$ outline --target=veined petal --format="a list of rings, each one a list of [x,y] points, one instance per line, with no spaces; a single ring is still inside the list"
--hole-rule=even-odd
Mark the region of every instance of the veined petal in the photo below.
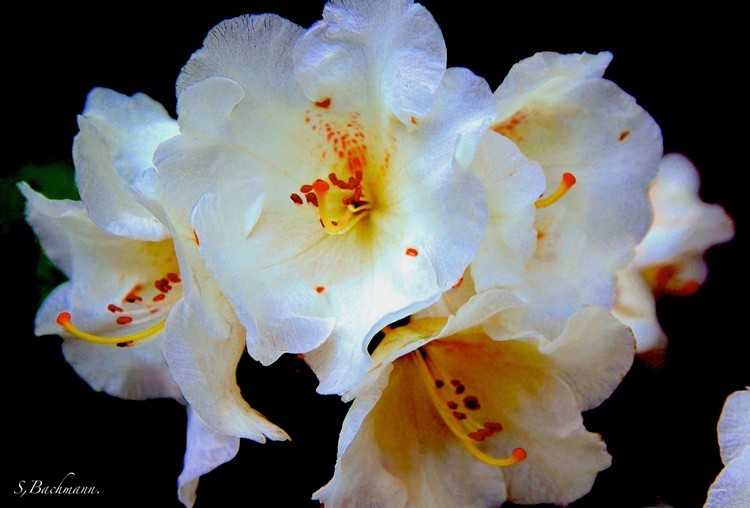
[[[188,405],[186,448],[183,469],[178,478],[178,499],[188,508],[192,508],[195,502],[198,483],[201,476],[210,472],[219,466],[233,459],[239,451],[240,440],[236,437],[227,435],[217,432],[203,423],[194,411]]]
[[[129,97],[107,89],[95,88],[89,93],[83,113],[78,119],[80,130],[74,141],[73,151],[77,183],[82,199],[93,221],[104,230],[112,234],[142,240],[163,240],[169,236],[162,224],[135,200],[128,187],[129,182],[153,165],[152,158],[157,146],[163,141],[179,133],[177,122],[170,118],[165,109],[157,102],[142,93]]]
[[[551,338],[550,342],[539,349],[549,356],[554,365],[554,371],[572,390],[578,403],[579,410],[584,411],[597,407],[610,396],[632,365],[635,346],[635,342],[632,331],[615,318],[609,311],[588,305],[569,319],[560,337]]]
[[[295,70],[305,94],[314,102],[331,97],[335,106],[350,109],[366,108],[382,104],[386,112],[396,116],[404,125],[411,126],[413,117],[418,120],[428,113],[446,67],[446,48],[441,32],[431,15],[424,7],[409,0],[390,0],[379,2],[356,0],[334,0],[327,4],[323,13],[323,20],[312,26],[298,42],[294,51]]]
[[[727,465],[720,473],[712,484],[709,489],[705,508],[744,508],[750,505],[750,453],[746,453],[730,461]]]
[[[514,143],[492,131],[488,131],[484,136],[476,157],[469,169],[481,182],[488,196],[488,207],[489,211],[488,226],[479,252],[471,264],[471,275],[477,290],[519,283],[526,265],[534,250],[537,238],[533,226],[536,213],[535,202],[544,190],[545,180],[544,174],[538,164],[524,157]]]
[[[660,326],[657,315],[655,298],[652,289],[643,277],[640,271],[632,266],[621,269],[617,275],[616,298],[612,310],[613,315],[633,330],[637,343],[637,352],[644,352],[666,347],[667,343],[667,338]]]
[[[722,461],[726,465],[709,489],[705,508],[741,508],[750,504],[750,388],[732,393],[726,400],[717,426],[719,443]]]
[[[726,464],[743,454],[747,454],[750,449],[750,388],[742,391],[735,392],[727,398],[719,420],[718,428],[719,442],[722,461]]]
[[[535,226],[539,234],[537,249],[528,266],[528,284],[524,289],[530,301],[538,301],[554,316],[565,318],[586,302],[610,308],[614,297],[614,274],[631,259],[633,249],[644,235],[651,221],[651,213],[646,189],[654,176],[662,153],[661,133],[652,118],[628,95],[614,84],[600,77],[611,55],[561,55],[542,53],[518,64],[496,92],[499,115],[493,129],[515,141],[524,155],[540,163],[547,178],[547,194],[551,193],[566,173],[572,174],[577,184],[553,204],[539,209]],[[586,252],[586,263],[580,261],[580,252]]]

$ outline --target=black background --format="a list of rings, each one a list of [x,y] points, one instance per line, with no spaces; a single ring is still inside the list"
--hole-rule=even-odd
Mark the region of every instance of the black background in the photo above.
[[[684,10],[658,14],[650,8],[626,3],[590,10],[497,5],[497,14],[478,2],[425,2],[445,34],[450,66],[466,66],[486,78],[494,91],[513,63],[538,51],[577,52],[613,51],[615,59],[606,75],[635,97],[662,127],[666,152],[679,151],[690,157],[702,171],[704,201],[721,203],[738,223],[736,239],[709,252],[710,275],[704,287],[691,298],[664,298],[659,305],[661,322],[671,341],[663,369],[653,369],[640,359],[610,401],[585,416],[588,429],[602,433],[614,458],[613,467],[599,475],[594,489],[574,507],[646,507],[662,501],[679,508],[702,506],[708,486],[721,467],[714,428],[726,395],[750,383],[746,342],[747,290],[745,235],[745,205],[740,205],[740,194],[746,192],[737,176],[747,171],[747,85],[737,73],[745,67],[738,13]],[[184,450],[185,410],[172,401],[127,402],[94,392],[72,372],[61,356],[58,337],[34,338],[33,321],[39,298],[34,279],[37,252],[32,233],[21,223],[2,241],[6,273],[3,390],[7,445],[5,474],[0,480],[0,490],[16,506],[177,506],[175,489]],[[14,15],[4,15],[3,63],[3,175],[10,174],[28,162],[70,161],[70,149],[87,91],[97,85],[130,94],[141,91],[161,102],[174,114],[174,82],[180,69],[212,26],[226,17],[255,12],[275,12],[306,27],[320,17],[323,2],[248,2],[238,7],[211,2],[194,9],[175,1],[169,10],[128,3],[87,10],[63,5],[48,11],[28,2]],[[245,357],[237,374],[244,394],[251,404],[291,434],[293,442],[262,445],[244,441],[238,458],[202,479],[197,506],[315,506],[308,497],[332,475],[338,429],[347,407],[334,398],[315,395],[315,379],[298,359],[289,357],[266,369]],[[101,493],[95,498],[54,496],[13,496],[20,480],[55,484],[69,471],[75,472],[75,484],[96,486]]]

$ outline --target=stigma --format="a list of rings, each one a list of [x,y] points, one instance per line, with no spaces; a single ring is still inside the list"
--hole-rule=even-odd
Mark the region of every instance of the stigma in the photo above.
[[[570,173],[564,173],[562,176],[562,181],[555,191],[547,197],[538,199],[535,203],[535,208],[545,208],[559,201],[576,183],[576,179],[574,175]]]
[[[518,447],[512,450],[511,455],[504,457],[493,457],[479,449],[477,445],[503,431],[503,427],[500,422],[489,420],[484,421],[481,401],[460,379],[451,377],[430,357],[427,344],[411,354],[419,369],[421,378],[435,408],[443,421],[471,455],[485,464],[495,467],[508,467],[519,463],[527,458],[526,449]]]
[[[64,311],[58,315],[56,321],[58,325],[77,339],[92,343],[104,345],[109,345],[121,347],[129,347],[134,345],[138,342],[144,342],[154,338],[160,332],[165,328],[166,319],[153,326],[135,333],[131,334],[113,337],[102,336],[90,333],[80,329],[72,322],[72,318],[69,312]],[[118,321],[118,324],[126,324],[128,323]]]

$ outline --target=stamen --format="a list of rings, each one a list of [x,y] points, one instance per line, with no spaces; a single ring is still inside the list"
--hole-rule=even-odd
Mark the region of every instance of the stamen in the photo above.
[[[444,422],[451,431],[474,457],[486,464],[496,467],[506,467],[514,465],[526,459],[528,453],[522,448],[515,448],[510,456],[498,458],[490,456],[477,448],[476,443],[484,440],[503,430],[502,425],[495,422],[487,422],[482,425],[477,422],[473,417],[462,411],[456,411],[458,404],[451,400],[441,400],[438,390],[444,386],[443,379],[451,379],[435,362],[430,360],[427,351],[420,347],[419,354],[411,354],[416,361],[429,396],[436,410]],[[463,399],[468,408],[473,411],[478,411],[480,407],[478,398],[474,396],[468,396]],[[452,379],[451,384],[455,387],[465,387],[459,380]]]
[[[317,200],[321,222],[326,231],[332,234],[341,234],[349,230],[358,220],[364,216],[364,212],[370,209],[370,205],[361,203],[357,206],[352,203],[345,206],[343,215],[339,216],[337,213],[341,211],[343,206],[329,198],[330,185],[324,181],[319,179],[314,182],[312,186]]]
[[[562,176],[562,180],[560,186],[551,194],[547,197],[538,199],[535,203],[535,208],[542,208],[547,207],[553,204],[563,197],[576,182],[576,178],[570,173],[564,173]]]
[[[133,334],[114,337],[106,337],[93,334],[84,331],[75,326],[71,320],[71,314],[68,312],[61,312],[57,317],[56,321],[62,328],[78,339],[98,344],[119,346],[124,343],[132,344],[137,341],[142,341],[150,339],[164,328],[166,320],[162,321],[151,327]]]

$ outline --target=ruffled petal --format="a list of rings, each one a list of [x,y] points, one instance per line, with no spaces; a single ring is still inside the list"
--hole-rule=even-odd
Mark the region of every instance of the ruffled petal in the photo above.
[[[604,309],[589,306],[584,308],[568,320],[562,334],[540,348],[543,353],[549,355],[557,375],[566,382],[575,395],[580,411],[585,411],[598,406],[609,397],[631,367],[634,356],[635,342],[632,331]]]
[[[745,453],[729,462],[709,488],[707,500],[704,508],[745,508],[750,505],[750,453]]]
[[[534,203],[544,190],[545,180],[544,174],[538,164],[526,158],[510,140],[489,130],[485,135],[476,156],[469,169],[481,182],[487,195],[489,213],[488,226],[479,252],[471,264],[471,274],[478,291],[492,287],[505,286],[518,283],[522,278],[526,265],[536,246],[536,232],[533,228],[536,211]]]
[[[178,478],[178,498],[187,508],[192,508],[196,499],[196,493],[200,477],[212,471],[221,465],[233,459],[239,451],[240,442],[239,438],[219,433],[204,424],[193,410],[188,405],[186,448],[183,469]]]
[[[139,94],[129,97],[107,89],[95,88],[89,93],[83,113],[79,118],[80,131],[74,141],[73,151],[77,184],[84,204],[93,221],[100,227],[111,234],[142,240],[162,240],[169,237],[165,227],[135,200],[127,184],[153,165],[153,155],[158,144],[179,133],[177,124],[160,104],[144,94]]]
[[[618,272],[617,277],[616,297],[612,310],[613,315],[633,330],[636,339],[638,352],[644,352],[667,347],[667,338],[658,321],[655,298],[652,289],[643,277],[640,271],[631,265]]]
[[[654,211],[654,219],[647,235],[637,247],[633,265],[645,271],[649,281],[658,293],[690,294],[706,279],[707,268],[702,256],[709,247],[730,240],[734,234],[734,225],[721,206],[703,203],[699,196],[699,176],[696,168],[687,158],[679,154],[667,154],[660,162],[659,171],[650,188],[649,195]]]
[[[722,460],[726,465],[732,460],[743,454],[747,454],[750,449],[750,388],[742,391],[735,392],[727,398],[718,423],[718,433]]]
[[[397,117],[404,125],[411,126],[413,117],[417,121],[428,113],[446,67],[446,48],[441,32],[431,15],[424,7],[409,0],[391,0],[380,2],[371,2],[359,0],[334,0],[327,4],[323,13],[323,20],[312,26],[298,42],[294,52],[295,70],[305,94],[313,101],[331,98],[335,107],[341,106],[347,109],[367,108],[374,105]]]
[[[643,237],[651,221],[651,212],[646,189],[654,176],[662,153],[661,133],[655,122],[633,99],[614,84],[600,78],[610,55],[564,55],[541,53],[516,65],[496,93],[499,115],[493,129],[515,141],[524,155],[540,163],[546,175],[548,194],[557,187],[564,173],[572,173],[578,182],[560,200],[538,211],[536,223],[539,239],[536,252],[528,266],[528,285],[524,288],[530,301],[538,301],[554,316],[565,318],[586,302],[609,308],[614,300],[614,274],[631,259],[633,248]],[[586,263],[580,261],[580,252],[586,252]]]

